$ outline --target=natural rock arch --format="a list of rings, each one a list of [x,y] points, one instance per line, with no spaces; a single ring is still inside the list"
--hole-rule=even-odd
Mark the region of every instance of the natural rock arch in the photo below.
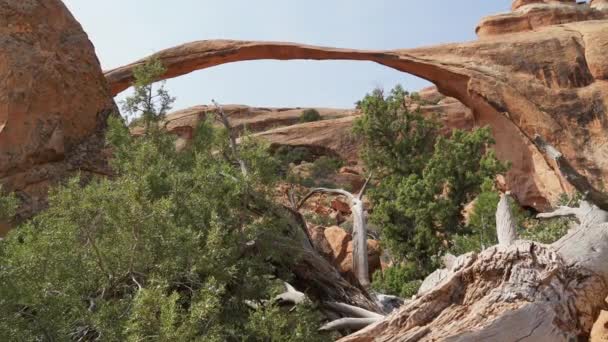
[[[172,78],[198,70],[232,62],[264,59],[285,60],[298,59],[321,60],[357,60],[372,61],[400,71],[409,73],[433,82],[443,94],[456,98],[472,110],[478,124],[492,126],[496,138],[499,157],[512,162],[513,166],[507,177],[512,191],[522,204],[545,210],[549,202],[569,189],[567,185],[554,170],[550,162],[546,161],[532,143],[530,137],[537,132],[547,136],[553,144],[563,148],[564,143],[572,146],[572,142],[552,139],[563,126],[541,107],[547,106],[545,96],[562,88],[568,93],[577,88],[589,86],[594,80],[584,55],[578,51],[579,45],[571,42],[580,39],[579,35],[564,28],[550,32],[534,32],[516,37],[503,35],[494,40],[484,40],[475,42],[406,50],[378,51],[339,49],[287,43],[214,40],[193,42],[165,50],[154,55],[162,60],[168,69],[163,79]],[[142,60],[105,72],[113,93],[116,94],[128,88],[132,78],[132,69],[146,60]],[[524,64],[515,46],[524,46],[533,54]],[[526,91],[533,91],[539,94],[538,102],[527,98]],[[578,53],[583,60],[563,61],[567,56]],[[548,53],[555,57],[553,61],[545,61]],[[556,38],[563,44],[557,47],[552,43]],[[563,105],[558,102],[548,103],[549,107]],[[588,167],[583,163],[580,168],[584,170]]]

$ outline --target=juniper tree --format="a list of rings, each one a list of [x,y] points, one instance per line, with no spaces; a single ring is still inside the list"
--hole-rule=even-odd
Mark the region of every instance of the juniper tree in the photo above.
[[[245,139],[239,150],[250,171],[247,177],[226,156],[226,134],[205,120],[200,126],[190,147],[177,153],[171,136],[158,132],[134,139],[120,119],[110,118],[107,139],[114,156],[111,162],[116,174],[113,178],[99,178],[83,186],[77,177],[50,192],[48,209],[10,233],[5,241],[0,242],[0,341],[53,341],[57,340],[116,341],[270,341],[269,337],[278,336],[285,340],[304,341],[327,340],[329,336],[317,332],[319,316],[307,307],[297,309],[302,315],[285,313],[267,301],[277,293],[282,285],[276,275],[285,273],[278,267],[293,261],[293,252],[272,243],[285,227],[282,217],[270,214],[275,206],[267,194],[273,185],[273,160],[267,153],[267,146],[252,139]],[[154,111],[143,89],[151,89],[152,74],[141,74],[150,67],[146,65],[140,71],[134,97],[126,101],[135,108],[146,108],[146,120],[152,124],[168,108],[165,100]]]
[[[401,261],[415,264],[417,272],[409,272],[413,277],[422,278],[437,266],[438,257],[450,247],[450,236],[462,230],[462,207],[475,198],[484,179],[494,178],[496,174],[505,170],[506,166],[499,162],[490,147],[494,142],[489,128],[480,128],[469,132],[454,130],[448,138],[440,134],[440,125],[434,117],[424,116],[419,110],[412,110],[405,91],[398,85],[387,96],[379,89],[368,95],[358,104],[363,114],[355,125],[355,131],[363,136],[362,156],[368,168],[372,169],[378,180],[378,186],[369,190],[374,207],[371,219],[382,228],[382,240]]]

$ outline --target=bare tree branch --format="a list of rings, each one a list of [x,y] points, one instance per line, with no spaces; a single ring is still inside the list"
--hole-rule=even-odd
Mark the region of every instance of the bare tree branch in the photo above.
[[[314,188],[299,202],[298,209],[302,207],[309,198],[315,194],[322,193],[345,196],[348,200],[351,210],[353,218],[353,231],[352,235],[353,241],[353,271],[357,279],[362,286],[367,289],[370,287],[369,268],[367,246],[367,227],[364,212],[363,203],[360,198],[342,189]]]
[[[286,282],[284,282],[286,289],[286,291],[276,296],[274,299],[275,302],[283,303],[287,303],[295,305],[302,303],[306,300],[306,295],[301,292],[296,290],[293,286]]]
[[[358,195],[357,196],[358,199],[362,199],[362,198],[364,195],[366,190],[367,190],[369,183],[373,176],[373,173],[370,173],[365,182]]]
[[[349,330],[359,330],[368,326],[381,320],[381,318],[343,318],[336,320],[332,321],[322,326],[319,330],[324,331],[330,331],[346,329]]]
[[[212,102],[217,108],[217,113],[221,120],[224,126],[228,132],[230,142],[230,146],[235,159],[236,158],[240,166],[243,176],[247,177],[249,172],[245,163],[243,159],[240,158],[238,151],[237,139],[228,119],[228,118],[223,109],[214,99]]]
[[[580,203],[578,208],[569,207],[565,206],[561,206],[552,212],[546,213],[541,213],[537,215],[537,218],[544,219],[558,217],[574,216],[579,222],[581,227],[585,227],[596,224],[608,222],[608,212],[607,212],[584,200],[580,202]]]
[[[300,201],[297,207],[298,211],[303,206],[308,199],[316,194],[322,193],[329,194],[339,195],[347,197],[348,201],[355,197],[350,193],[344,190],[340,189],[318,188],[314,188],[303,198]]]

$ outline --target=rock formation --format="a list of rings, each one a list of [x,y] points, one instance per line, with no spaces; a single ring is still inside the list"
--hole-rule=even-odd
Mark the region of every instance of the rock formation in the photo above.
[[[333,264],[346,279],[354,279],[353,268],[353,248],[352,235],[348,233],[342,228],[335,226],[326,228],[317,226],[309,229],[310,235],[315,248],[331,263]],[[381,249],[378,241],[369,239],[367,243],[368,251],[369,269],[370,275],[380,269],[381,265],[380,261]]]
[[[0,183],[7,191],[16,191],[23,203],[19,217],[27,217],[44,206],[48,185],[77,171],[88,173],[98,173],[103,163],[100,152],[106,118],[115,108],[107,83],[104,78],[93,46],[79,24],[60,0],[0,0],[0,17],[3,21],[0,27],[0,166]]]
[[[471,109],[476,125],[490,125],[495,135],[499,158],[510,161],[512,167],[506,178],[509,188],[523,205],[544,209],[563,192],[572,190],[550,161],[546,160],[530,140],[536,134],[540,134],[562,151],[580,173],[595,181],[596,188],[608,180],[608,140],[604,134],[607,125],[606,110],[608,62],[604,57],[603,48],[608,42],[608,20],[587,20],[603,18],[603,12],[598,10],[596,6],[568,4],[540,4],[544,6],[568,6],[591,14],[573,17],[572,22],[556,26],[549,20],[547,26],[516,34],[498,34],[474,42],[405,50],[381,51],[366,51],[328,48],[286,43],[231,41],[198,41],[159,52],[155,56],[161,58],[168,68],[165,78],[176,77],[196,70],[236,61],[262,59],[342,59],[371,61],[424,78],[436,84],[440,92],[457,99]],[[117,93],[127,88],[132,78],[131,69],[144,60],[105,73],[113,92]],[[537,5],[520,6],[516,11],[524,11]]]
[[[512,8],[513,12],[491,16],[483,19],[476,29],[477,34],[482,38],[489,37],[496,35],[535,30],[545,26],[561,24],[589,20],[596,20],[608,18],[608,13],[601,11],[601,6],[597,4],[590,6],[586,4],[579,4],[574,0],[517,0],[513,2]]]

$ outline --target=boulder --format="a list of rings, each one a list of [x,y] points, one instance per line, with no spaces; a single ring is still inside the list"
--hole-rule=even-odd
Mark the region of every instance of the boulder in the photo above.
[[[350,215],[351,211],[350,206],[339,198],[334,198],[331,202],[330,204],[331,208],[342,214],[346,215]]]
[[[334,261],[339,264],[346,257],[348,245],[352,242],[352,236],[340,227],[335,226],[324,229],[324,235],[330,246],[332,250],[333,254]]]
[[[376,271],[381,269],[381,257],[382,251],[379,242],[375,240],[367,240],[368,256],[368,264],[370,276]],[[345,258],[339,263],[338,268],[341,273],[347,276],[348,279],[351,279],[353,263],[353,244],[351,240],[348,244]]]
[[[60,0],[0,0],[0,17],[3,21],[0,27],[0,113],[0,183],[5,190],[16,192],[23,204],[19,211],[18,219],[28,218],[45,206],[48,187],[79,171],[83,176],[108,173],[102,151],[107,117],[116,110],[110,90],[103,74],[93,46],[83,29]]]

